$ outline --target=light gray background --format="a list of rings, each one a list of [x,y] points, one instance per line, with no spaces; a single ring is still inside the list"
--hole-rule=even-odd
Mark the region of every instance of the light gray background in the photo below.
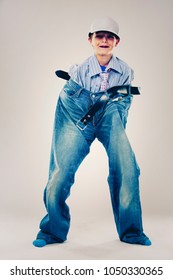
[[[75,0],[71,1],[53,0],[0,0],[0,100],[1,150],[0,157],[1,163],[0,167],[1,177],[0,214],[1,218],[0,259],[162,259],[172,259],[173,255],[172,228],[173,198],[172,161],[173,156],[172,149],[173,135],[172,126],[173,116],[172,111],[173,93],[172,78],[173,38],[172,34],[173,22],[172,18],[173,10],[173,0],[130,0],[85,1]],[[141,169],[141,197],[145,231],[151,238],[154,246],[147,248],[119,243],[114,224],[111,207],[107,182],[107,160],[105,151],[97,140],[92,146],[91,153],[86,159],[81,166],[76,176],[76,181],[72,190],[72,194],[68,202],[71,208],[72,222],[68,243],[60,245],[50,246],[40,250],[33,247],[31,243],[37,232],[39,223],[45,212],[42,200],[43,191],[47,180],[54,114],[57,99],[64,82],[56,78],[54,71],[58,68],[66,70],[70,64],[79,63],[92,54],[92,49],[87,40],[87,35],[90,24],[96,16],[109,15],[119,21],[121,41],[115,53],[119,57],[127,62],[135,71],[134,85],[142,86],[142,95],[134,98],[128,121],[127,132]]]

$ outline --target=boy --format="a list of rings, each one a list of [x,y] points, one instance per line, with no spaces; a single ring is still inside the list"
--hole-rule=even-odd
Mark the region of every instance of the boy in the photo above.
[[[125,132],[128,111],[131,104],[132,97],[131,93],[125,96],[121,92],[113,98],[109,98],[113,92],[114,86],[123,86],[130,85],[133,79],[133,71],[127,64],[113,55],[113,51],[120,41],[118,24],[112,18],[104,17],[105,18],[96,19],[91,26],[88,37],[89,42],[94,49],[94,55],[88,58],[85,62],[80,65],[75,65],[69,69],[70,80],[65,85],[60,94],[56,110],[50,162],[49,178],[44,193],[44,202],[47,210],[47,214],[42,220],[40,224],[40,230],[33,245],[37,247],[42,247],[48,244],[60,243],[66,240],[70,225],[70,219],[69,208],[65,202],[70,193],[70,189],[74,182],[74,176],[80,164],[89,152],[92,143],[96,137],[103,145],[107,152],[109,163],[109,175],[108,180],[114,217],[118,233],[120,240],[127,243],[144,245],[148,246],[152,244],[147,236],[143,233],[141,208],[139,192],[139,169],[133,152]],[[87,118],[83,117],[93,105],[97,103],[99,99],[103,94],[109,99],[102,106],[97,109],[93,117],[88,113]]]

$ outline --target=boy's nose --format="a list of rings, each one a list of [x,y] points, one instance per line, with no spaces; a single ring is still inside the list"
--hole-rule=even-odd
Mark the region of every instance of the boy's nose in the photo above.
[[[108,36],[104,35],[102,41],[105,42],[107,41],[107,37]]]

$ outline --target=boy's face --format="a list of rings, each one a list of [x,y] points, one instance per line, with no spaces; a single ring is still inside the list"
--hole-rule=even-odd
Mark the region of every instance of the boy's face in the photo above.
[[[93,33],[93,35],[88,39],[90,43],[93,47],[97,55],[108,55],[112,54],[113,50],[114,47],[118,45],[119,41],[120,40],[116,38],[114,34],[109,32],[104,31],[101,31]]]

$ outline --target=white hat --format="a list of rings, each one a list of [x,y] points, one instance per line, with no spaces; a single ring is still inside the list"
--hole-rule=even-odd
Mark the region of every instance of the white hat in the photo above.
[[[92,33],[100,31],[105,31],[110,32],[114,34],[119,38],[120,38],[118,34],[119,32],[119,26],[117,22],[111,18],[109,17],[106,17],[102,18],[98,18],[92,23],[90,27],[89,34],[89,36],[91,32]]]

